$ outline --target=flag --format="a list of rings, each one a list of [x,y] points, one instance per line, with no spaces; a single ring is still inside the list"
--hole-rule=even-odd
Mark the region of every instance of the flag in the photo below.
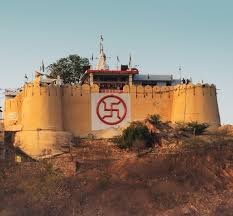
[[[132,64],[132,58],[130,53],[129,62],[129,68],[131,68]]]
[[[93,62],[94,58],[93,53],[91,59]]]
[[[117,61],[119,64],[120,61],[119,56],[117,56]]]
[[[42,61],[42,72],[46,71],[45,70],[45,68],[43,60]]]
[[[103,39],[104,41],[102,34],[101,36],[101,40],[103,43]]]

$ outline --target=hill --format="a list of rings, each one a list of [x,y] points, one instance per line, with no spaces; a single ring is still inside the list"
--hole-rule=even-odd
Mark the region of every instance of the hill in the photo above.
[[[38,162],[9,163],[1,162],[0,195],[1,199],[0,208],[0,215],[104,215],[120,215],[124,216],[135,215],[211,215],[233,215],[233,138],[225,130],[196,137],[192,136],[180,136],[175,138],[163,139],[161,145],[141,151],[136,151],[120,149],[110,140],[80,140],[76,145],[72,147],[70,152],[56,157]]]

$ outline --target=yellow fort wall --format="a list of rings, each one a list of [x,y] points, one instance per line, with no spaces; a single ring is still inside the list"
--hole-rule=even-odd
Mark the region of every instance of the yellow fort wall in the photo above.
[[[169,121],[171,118],[171,114],[173,99],[173,87],[166,86],[162,87],[158,87],[146,86],[145,87],[138,85],[140,86],[125,86],[123,91],[130,94],[131,102],[131,119],[132,121],[143,120],[149,115],[154,114],[159,114],[161,117],[163,121]]]
[[[57,153],[61,153],[61,146],[69,145],[71,138],[71,133],[63,131],[63,118],[61,94],[61,89],[59,86],[51,85],[40,85],[36,82],[31,84],[26,84],[23,88],[22,92],[13,99],[5,100],[4,114],[5,118],[4,123],[6,131],[16,131],[14,144],[33,157],[52,155]],[[17,120],[11,120],[8,116],[16,112],[17,114]]]
[[[58,140],[62,140],[63,144],[69,144],[72,135],[84,137],[91,133],[91,97],[92,93],[98,93],[99,89],[97,85],[90,86],[86,84],[79,86],[64,85],[60,87],[53,85],[40,85],[36,82],[32,84],[26,84],[21,92],[15,98],[6,100],[4,109],[4,127],[6,131],[16,131],[15,144],[34,155],[42,154],[45,150],[50,152],[51,148],[55,152],[58,150],[53,147],[60,145]],[[220,120],[216,93],[216,89],[214,85],[191,85],[163,86],[128,86],[124,86],[123,92],[130,95],[131,107],[131,121],[144,120],[148,115],[155,114],[159,114],[164,121],[179,122],[188,122],[195,121],[208,123],[214,126],[220,126]]]
[[[87,134],[91,132],[91,89],[89,85],[83,84],[85,85],[79,86],[72,86],[68,85],[62,87],[62,100],[63,116],[64,128],[66,131],[70,131],[74,136],[84,136],[89,135]]]
[[[21,112],[22,110],[22,104],[23,96],[21,91],[15,98],[5,100],[4,107],[4,127],[6,131],[8,131],[21,130],[22,124]]]
[[[172,115],[171,122],[187,122],[196,121],[202,123],[207,123],[213,126],[220,126],[220,119],[218,105],[217,101],[216,88],[214,85],[200,85],[202,84],[195,85],[189,84],[191,85],[179,85],[175,87],[174,94],[174,98],[172,108]]]
[[[63,131],[62,111],[61,96],[61,91],[59,87],[52,85],[41,86],[37,85],[26,85],[23,91],[23,96],[24,98],[22,104],[22,120],[23,130],[27,131],[30,130],[48,130]]]
[[[99,91],[97,84],[91,87],[85,84],[81,86],[76,86],[66,85],[61,87],[52,85],[48,85],[40,86],[36,84],[27,84],[19,94],[13,99],[9,99],[5,101],[4,122],[5,130],[13,130],[14,126],[20,125],[19,130],[29,131],[34,130],[70,131],[76,136],[91,133],[91,94]],[[214,125],[220,125],[219,113],[216,93],[216,89],[214,85],[191,85],[163,86],[162,87],[156,86],[124,86],[124,93],[130,94],[131,106],[131,121],[142,120],[151,114],[159,114],[164,121],[181,122],[188,122],[192,121],[205,122]]]

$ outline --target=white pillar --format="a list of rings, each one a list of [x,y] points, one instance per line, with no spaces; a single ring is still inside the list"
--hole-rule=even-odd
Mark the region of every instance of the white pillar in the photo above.
[[[93,73],[90,73],[90,85],[91,87],[94,83],[93,78]]]
[[[129,76],[129,86],[132,86],[133,82],[132,75],[131,73]]]

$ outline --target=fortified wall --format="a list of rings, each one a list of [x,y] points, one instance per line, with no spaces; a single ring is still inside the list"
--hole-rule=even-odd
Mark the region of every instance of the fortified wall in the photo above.
[[[4,114],[4,123],[5,131],[15,132],[15,144],[27,153],[28,151],[33,156],[37,156],[40,154],[49,154],[53,151],[59,151],[59,147],[63,145],[68,145],[73,136],[85,137],[99,129],[106,129],[112,127],[120,127],[129,122],[139,120],[144,120],[148,115],[155,114],[159,114],[164,121],[179,122],[187,122],[196,121],[210,124],[212,126],[220,126],[220,120],[215,85],[187,84],[172,86],[145,86],[125,85],[122,92],[110,92],[100,93],[98,85],[62,85],[64,86],[42,84],[34,82],[34,83],[25,84],[21,91],[14,99],[5,99]]]

